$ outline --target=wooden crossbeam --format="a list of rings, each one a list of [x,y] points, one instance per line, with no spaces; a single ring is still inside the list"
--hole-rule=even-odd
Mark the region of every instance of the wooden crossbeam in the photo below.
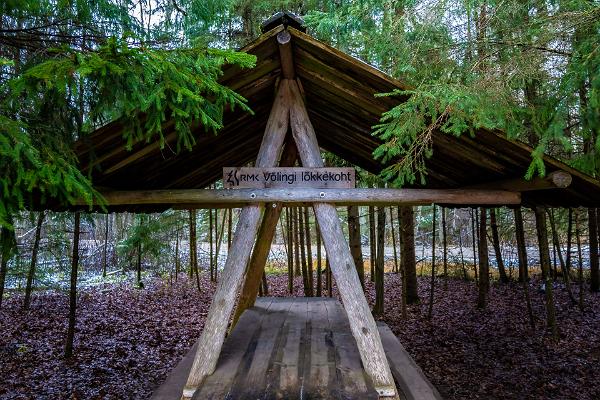
[[[380,398],[395,399],[399,398],[395,384],[376,325],[363,292],[348,244],[345,239],[336,209],[333,205],[324,203],[314,203],[313,207],[329,259],[332,272],[338,286],[342,301],[346,310],[350,323],[351,330],[355,340],[366,372],[370,377]],[[283,80],[282,85],[289,85],[291,95],[290,112],[290,123],[300,158],[304,167],[324,167],[314,129],[309,119],[299,88],[295,81]]]
[[[248,264],[259,226],[262,208],[262,204],[253,204],[244,207],[241,212],[221,278],[219,282],[201,335],[198,344],[196,355],[182,395],[182,399],[191,399],[197,389],[207,376],[214,372],[224,341],[228,324],[235,302],[236,296],[240,289],[246,266]],[[289,88],[285,85],[280,85],[269,118],[256,162],[256,167],[274,167],[279,159],[289,124]]]
[[[168,205],[178,208],[230,208],[259,203],[282,203],[291,204],[328,203],[340,206],[357,205],[374,205],[378,206],[391,205],[428,205],[433,203],[451,205],[497,206],[504,205],[520,205],[521,197],[520,193],[501,190],[469,189],[403,189],[381,188],[333,189],[300,188],[277,189],[192,189],[170,190],[114,191],[107,191],[101,192],[109,206],[138,205]],[[77,205],[86,206],[87,202],[80,200]]]

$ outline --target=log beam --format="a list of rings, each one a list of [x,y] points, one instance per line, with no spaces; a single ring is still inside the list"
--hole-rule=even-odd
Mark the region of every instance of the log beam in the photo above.
[[[295,69],[292,51],[291,34],[286,30],[280,32],[277,36],[277,40],[279,47],[279,51],[281,66],[281,71],[283,79],[294,79],[295,75]]]
[[[191,189],[169,190],[113,191],[101,192],[108,206],[143,205],[163,205],[178,208],[233,208],[255,203],[284,203],[288,204],[329,203],[339,206],[362,205],[382,206],[387,205],[429,205],[433,203],[449,205],[474,206],[484,206],[519,205],[521,201],[521,193],[502,190],[468,189],[403,189],[381,188],[331,189],[301,188],[279,189]],[[75,205],[84,206],[88,204],[83,200],[79,200]]]
[[[191,399],[197,389],[206,377],[214,372],[222,347],[225,338],[228,322],[234,307],[236,296],[240,289],[245,270],[249,260],[259,226],[262,208],[262,204],[254,204],[243,207],[236,229],[232,244],[228,254],[223,273],[218,285],[211,304],[204,328],[200,337],[196,353],[192,367],[182,394],[182,399]],[[267,124],[256,162],[257,167],[274,167],[279,159],[289,124],[289,109],[290,95],[288,85],[280,85]]]
[[[565,171],[554,171],[543,177],[535,177],[530,180],[526,180],[523,178],[515,178],[467,186],[465,189],[479,189],[502,190],[517,192],[534,191],[538,190],[557,189],[563,189],[569,187],[572,182],[572,175]]]
[[[313,206],[322,236],[329,258],[331,269],[337,283],[343,304],[348,316],[352,333],[356,341],[365,371],[369,375],[380,398],[395,399],[399,398],[398,394],[376,325],[363,292],[348,244],[345,240],[343,231],[334,205],[316,202]],[[282,84],[288,84],[291,92],[290,117],[290,123],[300,158],[304,167],[324,167],[313,126],[310,121],[299,89],[295,81],[284,80]]]

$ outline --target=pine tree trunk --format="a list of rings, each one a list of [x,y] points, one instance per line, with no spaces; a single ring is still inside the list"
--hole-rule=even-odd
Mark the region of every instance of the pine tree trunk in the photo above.
[[[487,234],[487,213],[485,208],[481,208],[479,218],[479,274],[478,297],[477,307],[482,309],[487,307],[487,297],[489,290],[489,264],[488,257]]]
[[[433,208],[432,235],[432,256],[431,271],[430,292],[428,308],[428,320],[431,320],[433,311],[434,296],[435,286],[435,278],[436,256],[435,250],[436,246],[436,207],[434,203]]]
[[[459,242],[459,246],[461,261],[461,266],[463,274],[463,280],[467,281],[468,280],[468,276],[465,264],[464,253],[463,249],[462,234],[462,229],[459,229],[459,236],[458,234]]]
[[[189,277],[192,278],[194,274],[198,267],[197,256],[197,243],[196,220],[196,211],[191,209],[189,211],[189,252],[190,256]]]
[[[294,246],[293,241],[292,223],[291,218],[291,212],[290,207],[286,207],[286,236],[288,245],[287,246],[288,273],[288,290],[291,295],[293,292],[294,266],[294,255],[293,250]]]
[[[71,358],[73,354],[73,346],[75,330],[76,320],[77,294],[77,279],[79,259],[80,220],[80,212],[75,212],[74,217],[74,224],[73,245],[71,265],[69,300],[69,307],[68,326],[65,349],[65,358]]]
[[[370,280],[374,283],[374,268],[376,260],[376,238],[375,215],[374,206],[369,206],[368,209],[369,231],[370,256]]]
[[[577,302],[572,292],[569,275],[560,247],[559,239],[558,234],[556,228],[554,216],[554,209],[550,214],[550,222],[551,230],[553,245],[557,254],[561,268],[563,278],[569,297],[574,305],[578,303]]]
[[[303,213],[302,208],[298,206],[298,214],[299,222],[298,229],[299,227],[300,252],[302,272],[304,292],[305,297],[310,297],[309,284],[308,272],[307,263],[306,253],[305,238],[305,233]]]
[[[598,254],[598,230],[596,214],[598,209],[592,208],[588,208],[588,218],[589,240],[590,266],[590,288],[591,292],[598,292],[600,289],[600,274]]]
[[[209,263],[210,275],[210,279],[213,283],[215,281],[214,266],[213,240],[213,233],[214,229],[213,227],[214,223],[213,216],[213,211],[214,210],[210,209],[208,210],[209,214]]]
[[[353,257],[354,261],[361,284],[364,290],[365,285],[364,278],[364,267],[361,240],[360,227],[359,210],[358,206],[350,206],[347,208],[348,214],[348,220],[349,242],[350,250]]]
[[[490,225],[492,234],[492,238],[495,256],[499,273],[500,281],[503,283],[508,283],[509,280],[507,275],[502,257],[500,244],[498,231],[498,227],[496,217],[496,210],[492,208],[490,211]]]
[[[228,227],[227,232],[228,232],[227,236],[228,240],[228,251],[231,247],[232,241],[232,235],[233,215],[233,209],[229,209],[228,212]]]
[[[302,267],[300,257],[300,243],[299,236],[298,213],[298,208],[293,206],[292,210],[293,218],[292,217],[293,226],[294,248],[295,273],[295,276],[302,276]]]
[[[527,252],[524,234],[522,211],[520,207],[514,209],[515,230],[517,246],[517,251],[519,266],[519,281],[523,282],[527,282],[529,280],[528,265]]]
[[[578,271],[579,293],[578,303],[580,311],[584,311],[584,288],[583,265],[583,255],[581,241],[581,233],[579,219],[579,212],[580,211],[576,210],[575,217],[575,229],[576,241],[578,256]]]
[[[140,288],[144,285],[142,285],[141,276],[141,268],[142,248],[142,243],[141,241],[142,240],[138,241],[137,250],[136,270],[137,276],[137,284],[138,288]]]
[[[384,207],[378,207],[377,210],[377,255],[375,267],[375,304],[373,308],[373,314],[378,316],[383,315],[384,310],[384,306],[383,302],[384,298],[384,261],[385,239],[385,221],[386,219]]]
[[[446,208],[442,206],[442,225],[443,247],[443,265],[444,285],[444,289],[447,289],[448,278],[448,274],[447,251],[447,237],[446,214]]]
[[[34,242],[32,251],[30,267],[28,272],[26,286],[24,302],[24,309],[28,310],[30,306],[33,281],[34,280],[40,241],[41,235],[41,230],[43,222],[45,215],[45,211],[39,212],[36,227]]]
[[[330,257],[326,256],[326,265],[327,283],[328,296],[333,298],[333,289],[332,274],[330,266],[329,258]]]
[[[544,207],[539,206],[535,208],[536,227],[538,239],[538,243],[540,254],[540,261],[543,275],[545,276],[544,281],[544,287],[546,302],[547,326],[550,330],[554,339],[558,339],[558,330],[556,322],[555,309],[553,297],[553,290],[549,272],[550,264],[550,256],[548,242],[547,231]]]
[[[521,282],[525,299],[529,322],[531,329],[535,331],[535,323],[529,290],[528,263],[525,241],[523,224],[522,211],[520,207],[518,207],[513,210],[514,214],[516,239],[517,243],[517,251],[519,266],[519,281]]]
[[[412,206],[399,207],[400,217],[400,241],[401,249],[400,253],[401,261],[401,266],[406,287],[406,304],[414,304],[419,302],[417,277],[416,272],[415,246],[414,241],[414,214]]]
[[[317,260],[317,296],[320,297],[322,296],[322,265],[321,242],[321,234],[318,225],[318,221],[315,221],[316,225],[316,242],[317,250],[316,248]]]
[[[477,260],[477,256],[476,258],[477,253],[476,242],[477,242],[476,227],[476,223],[475,210],[471,208],[471,222],[473,253],[473,266],[475,278],[475,280],[476,284],[479,280],[478,275],[477,265],[478,267]]]
[[[179,228],[178,226],[176,233],[176,237],[175,258],[175,280],[177,283],[180,269],[179,250],[179,241],[180,243],[179,237],[180,235]]]
[[[224,235],[225,229],[225,225],[227,216],[226,214],[226,210],[223,210],[223,212],[220,229],[219,231],[218,226],[218,214],[216,214],[215,219],[215,236],[217,239],[216,243],[215,256],[215,282],[218,278],[218,262]]]
[[[393,214],[394,207],[389,207],[391,235],[393,251],[394,263],[394,272],[397,273],[399,272],[399,267],[397,249],[397,239],[395,231],[395,226]]]
[[[103,278],[106,278],[107,274],[107,249],[108,245],[109,223],[109,214],[107,213],[105,217],[105,233],[104,237],[103,256],[103,265],[102,274]]]
[[[14,230],[10,230],[4,226],[0,230],[0,235],[1,251],[2,259],[0,263],[0,308],[1,308],[7,272],[8,270],[8,264],[10,260],[15,253],[16,245],[15,241]],[[9,215],[9,223],[12,224],[12,219]]]
[[[312,250],[311,239],[310,228],[309,207],[304,207],[305,227],[306,234],[305,238],[306,242],[307,264],[307,268],[309,288],[309,296],[312,297],[314,296],[314,286],[313,267]]]

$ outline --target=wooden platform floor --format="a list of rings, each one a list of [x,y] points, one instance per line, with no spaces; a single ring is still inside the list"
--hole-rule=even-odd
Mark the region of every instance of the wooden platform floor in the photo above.
[[[342,306],[337,300],[328,298],[270,298],[258,298],[255,306],[245,312],[224,345],[215,372],[207,378],[194,396],[194,400],[222,399],[337,399],[341,400],[362,399],[378,399],[372,384],[363,368],[355,341],[352,336],[346,314]],[[415,364],[386,324],[379,324],[379,329],[393,374],[403,399],[433,400],[442,398]],[[179,398],[193,359],[195,346],[161,387],[153,394],[152,400],[175,400]]]

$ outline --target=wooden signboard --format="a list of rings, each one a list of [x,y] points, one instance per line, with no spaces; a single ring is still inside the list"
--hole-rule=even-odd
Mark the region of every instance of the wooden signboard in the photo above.
[[[355,170],[352,168],[300,168],[296,167],[284,168],[265,168],[233,167],[223,167],[223,176],[224,188],[327,188],[355,188]]]

